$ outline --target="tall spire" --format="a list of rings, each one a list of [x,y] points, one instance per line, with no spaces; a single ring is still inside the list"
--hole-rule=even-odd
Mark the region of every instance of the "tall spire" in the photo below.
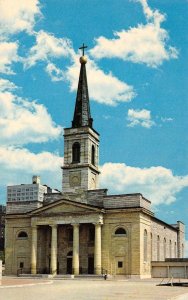
[[[87,59],[84,55],[84,49],[88,47],[83,45],[83,46],[78,49],[82,49],[83,53],[81,54],[83,54],[80,58],[81,67],[80,70],[79,80],[77,94],[75,108],[74,115],[72,123],[72,127],[75,128],[86,126],[88,126],[92,128],[92,124],[93,120],[91,117],[90,111],[89,98],[88,87],[87,82],[86,67]]]

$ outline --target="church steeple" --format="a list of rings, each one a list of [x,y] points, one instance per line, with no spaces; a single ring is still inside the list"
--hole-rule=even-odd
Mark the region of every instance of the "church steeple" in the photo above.
[[[80,58],[80,63],[81,63],[79,79],[77,93],[75,108],[74,115],[72,123],[72,128],[77,128],[87,126],[91,128],[92,128],[93,119],[91,117],[90,110],[89,97],[87,81],[86,68],[87,59],[84,55],[84,49],[88,47],[83,44],[84,45],[78,49],[83,49],[83,54]]]
[[[89,97],[87,81],[86,70],[86,64],[87,60],[84,54],[84,50],[87,46],[84,45],[80,48],[83,52],[80,61],[81,65],[78,86],[74,115],[71,128],[64,128],[64,155],[63,176],[63,193],[71,193],[94,189],[98,189],[99,165],[99,134],[93,129],[92,124],[93,120],[91,117],[90,112]]]

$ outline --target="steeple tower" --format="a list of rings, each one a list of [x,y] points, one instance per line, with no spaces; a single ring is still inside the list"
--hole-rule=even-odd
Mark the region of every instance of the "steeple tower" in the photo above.
[[[81,66],[77,93],[75,108],[73,121],[72,122],[72,128],[76,128],[84,126],[89,126],[91,129],[93,120],[91,117],[90,112],[89,97],[87,81],[86,70],[86,66],[87,60],[85,56],[84,55],[84,49],[88,46],[84,46],[84,43],[82,48],[83,50],[83,55],[80,59]]]
[[[80,65],[81,63],[80,72],[75,107],[73,119],[72,123],[72,127],[64,129],[64,155],[63,178],[63,192],[74,192],[80,190],[87,190],[94,189],[98,188],[98,178],[99,172],[98,168],[99,162],[99,135],[93,128],[93,120],[91,117],[89,99],[88,87],[87,82],[86,67],[87,59],[84,55],[84,49],[88,47],[84,45],[78,49],[83,49],[83,54],[80,58]]]

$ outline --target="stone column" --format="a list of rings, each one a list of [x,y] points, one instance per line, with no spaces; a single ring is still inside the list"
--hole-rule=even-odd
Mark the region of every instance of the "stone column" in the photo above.
[[[79,275],[79,224],[72,224],[73,228],[73,274],[75,275]]]
[[[94,255],[94,266],[95,274],[100,275],[101,273],[101,224],[95,224],[95,247],[94,252],[95,250]]]
[[[32,226],[32,236],[31,253],[31,274],[36,274],[37,272],[37,226]]]
[[[57,226],[55,223],[54,225],[50,225],[52,229],[51,230],[51,273],[52,275],[56,275],[57,273]]]

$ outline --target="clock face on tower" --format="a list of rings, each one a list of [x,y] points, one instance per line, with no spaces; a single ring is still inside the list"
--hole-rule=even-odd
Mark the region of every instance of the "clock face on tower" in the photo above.
[[[81,184],[81,176],[80,172],[72,172],[70,175],[69,182],[71,187],[80,186]]]

